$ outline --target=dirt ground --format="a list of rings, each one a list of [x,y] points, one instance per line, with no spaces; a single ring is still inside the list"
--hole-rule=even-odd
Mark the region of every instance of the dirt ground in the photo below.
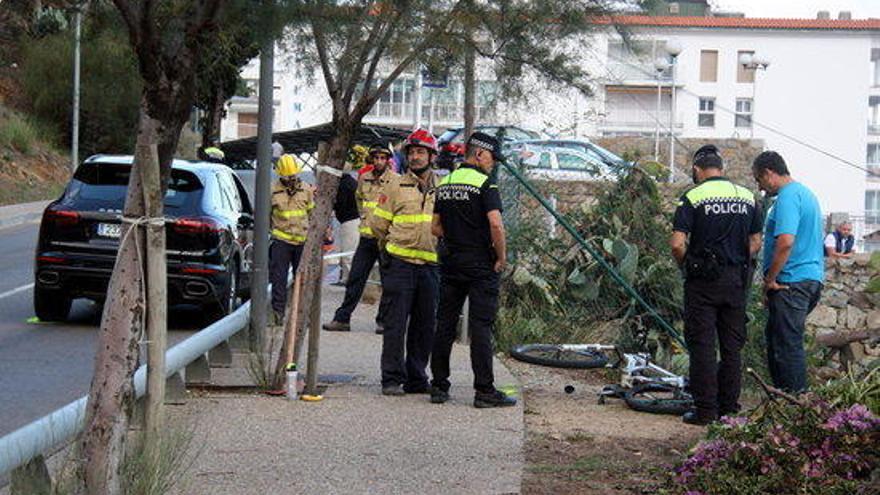
[[[647,414],[629,410],[622,400],[610,399],[603,405],[598,404],[597,393],[604,385],[616,381],[614,373],[608,370],[566,370],[531,365],[507,358],[504,362],[523,385],[526,433],[525,454],[526,469],[523,476],[522,493],[528,495],[559,494],[592,494],[613,495],[654,493],[664,474],[705,432],[704,428],[683,424],[679,417]],[[574,386],[574,392],[567,394],[564,390],[567,385]]]

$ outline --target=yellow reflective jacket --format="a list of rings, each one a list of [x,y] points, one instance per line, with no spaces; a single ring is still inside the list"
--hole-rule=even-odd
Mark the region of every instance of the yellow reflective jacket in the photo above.
[[[376,206],[379,195],[386,184],[399,178],[399,174],[393,171],[389,166],[381,176],[376,177],[372,170],[358,177],[358,184],[356,192],[357,203],[361,221],[359,229],[361,236],[371,238],[375,237],[368,223]]]
[[[377,205],[367,223],[380,243],[389,254],[409,263],[418,264],[436,264],[438,260],[436,249],[437,239],[431,234],[431,225],[434,207],[436,182],[434,174],[429,172],[429,183],[420,191],[418,179],[411,171],[404,175],[396,177],[385,185],[377,200]]]
[[[314,207],[314,187],[297,179],[293,185],[288,188],[281,183],[280,179],[276,179],[273,184],[271,202],[272,207],[271,214],[271,237],[299,246],[305,242],[308,225],[308,214]]]

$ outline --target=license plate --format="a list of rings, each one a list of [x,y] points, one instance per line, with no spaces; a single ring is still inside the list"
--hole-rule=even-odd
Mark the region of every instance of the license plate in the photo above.
[[[97,227],[97,233],[99,236],[113,238],[119,238],[121,234],[121,225],[117,224],[99,223]]]

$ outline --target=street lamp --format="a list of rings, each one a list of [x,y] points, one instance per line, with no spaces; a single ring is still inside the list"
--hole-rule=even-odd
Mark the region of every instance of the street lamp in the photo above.
[[[661,82],[662,75],[670,66],[669,62],[665,59],[661,58],[657,58],[654,63],[654,67],[657,81],[657,105],[655,119],[655,136],[654,159],[655,161],[659,161],[660,132],[660,116],[662,103]]]
[[[74,63],[73,86],[73,103],[71,127],[71,173],[75,172],[78,165],[79,155],[79,131],[80,97],[81,50],[81,38],[82,14],[85,7],[85,0],[80,0],[73,3],[72,7],[74,15]]]
[[[677,59],[683,50],[681,42],[675,39],[669,39],[665,45],[665,51],[670,57],[671,85],[671,99],[670,122],[670,158],[669,156],[670,169],[669,182],[673,182],[675,173],[675,137],[674,132],[676,104],[676,65]]]
[[[752,115],[749,128],[750,128],[750,139],[754,137],[754,122],[756,95],[757,74],[758,70],[767,70],[770,64],[770,60],[766,57],[761,55],[748,53],[743,53],[739,58],[739,62],[742,66],[744,70],[754,70],[755,72],[752,84],[751,115]]]

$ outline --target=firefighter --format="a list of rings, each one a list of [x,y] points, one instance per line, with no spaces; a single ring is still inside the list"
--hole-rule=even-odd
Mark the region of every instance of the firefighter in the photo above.
[[[286,154],[280,157],[275,165],[275,170],[279,177],[273,184],[271,200],[271,233],[272,241],[270,247],[270,281],[272,286],[271,301],[275,324],[279,324],[283,319],[287,299],[288,273],[291,268],[295,274],[300,261],[308,227],[308,214],[314,207],[314,187],[302,181],[297,176],[303,168],[293,155]]]
[[[376,237],[368,225],[369,219],[376,205],[380,192],[386,184],[397,179],[399,175],[390,169],[391,150],[386,146],[376,145],[370,148],[367,163],[371,166],[371,170],[359,176],[355,195],[360,215],[360,239],[352,260],[351,269],[346,286],[345,296],[342,304],[336,311],[332,321],[323,325],[324,329],[330,331],[350,331],[350,318],[362,295],[371,270],[379,257],[379,249]],[[376,333],[382,334],[384,330],[383,322],[388,310],[388,300],[383,294],[376,320]]]
[[[430,401],[440,405],[449,399],[450,356],[465,298],[471,302],[467,325],[470,331],[470,355],[474,378],[474,406],[478,408],[506,407],[515,405],[517,401],[494,388],[493,361],[493,329],[498,306],[499,278],[506,265],[506,239],[501,215],[502,205],[495,179],[490,177],[496,161],[500,159],[500,145],[496,138],[482,132],[474,132],[467,141],[464,162],[440,182],[436,195],[432,232],[442,239],[441,258],[441,283],[437,330],[431,358],[432,384]]]
[[[437,265],[436,239],[431,233],[431,223],[434,204],[435,178],[431,166],[437,154],[436,138],[426,130],[418,129],[408,136],[404,145],[408,166],[407,172],[386,184],[377,200],[377,205],[368,223],[380,246],[380,264],[384,270],[383,283],[384,297],[391,302],[384,321],[383,346],[381,359],[382,395],[402,395],[406,393],[428,393],[426,369],[432,345],[439,280]]]

